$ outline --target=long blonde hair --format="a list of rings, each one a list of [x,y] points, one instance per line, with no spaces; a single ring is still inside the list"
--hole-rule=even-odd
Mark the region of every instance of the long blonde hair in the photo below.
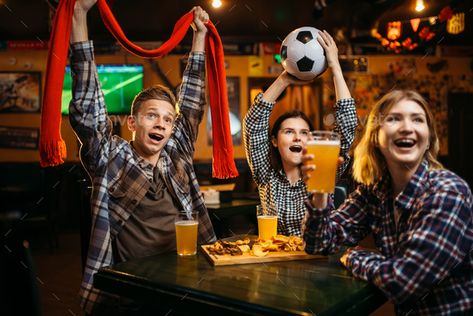
[[[403,100],[409,100],[415,102],[422,107],[426,115],[427,124],[429,131],[429,146],[425,153],[425,157],[429,163],[429,168],[434,169],[439,169],[443,168],[442,164],[437,160],[437,156],[439,149],[439,142],[436,131],[433,115],[429,108],[426,100],[418,93],[412,90],[393,90],[381,98],[374,106],[370,112],[367,123],[362,137],[354,151],[353,174],[355,181],[368,185],[373,184],[381,179],[386,169],[386,162],[384,157],[378,147],[378,133],[383,119],[394,105]]]

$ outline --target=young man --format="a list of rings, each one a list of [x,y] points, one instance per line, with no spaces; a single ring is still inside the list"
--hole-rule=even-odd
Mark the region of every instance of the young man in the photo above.
[[[197,180],[192,165],[194,149],[199,124],[203,115],[205,99],[204,44],[207,29],[204,23],[208,20],[208,14],[199,7],[194,7],[194,35],[192,48],[177,101],[170,90],[160,85],[143,90],[134,100],[131,114],[128,119],[128,127],[133,133],[133,141],[128,142],[117,136],[111,136],[112,127],[107,113],[95,66],[92,43],[88,38],[86,18],[88,10],[95,4],[96,0],[82,0],[75,3],[71,39],[71,65],[73,80],[73,99],[70,105],[70,122],[81,143],[81,161],[91,177],[93,188],[91,200],[92,214],[92,232],[87,261],[80,293],[82,306],[86,312],[96,314],[104,305],[96,302],[110,301],[108,296],[93,287],[93,274],[101,267],[122,261],[175,250],[175,236],[174,219],[179,212],[199,211],[199,242],[204,243],[214,242],[215,235],[203,200],[200,195]]]

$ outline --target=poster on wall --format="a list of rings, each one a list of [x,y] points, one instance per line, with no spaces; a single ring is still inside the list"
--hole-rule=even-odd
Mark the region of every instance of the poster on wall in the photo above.
[[[40,111],[40,103],[41,95],[40,97],[41,85],[41,72],[0,72],[0,113],[32,113]]]
[[[230,128],[232,140],[234,146],[241,145],[241,139],[242,131],[240,111],[240,77],[227,77],[226,79],[228,98],[229,108],[230,124]],[[209,110],[207,125],[208,145],[212,145],[212,128],[210,111]]]
[[[0,148],[22,149],[37,150],[39,141],[39,128],[14,127],[10,126],[0,126]]]

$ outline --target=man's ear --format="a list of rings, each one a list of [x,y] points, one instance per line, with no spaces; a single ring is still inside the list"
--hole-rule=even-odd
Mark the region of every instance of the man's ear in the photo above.
[[[278,147],[277,144],[277,139],[273,136],[271,136],[271,142],[273,146],[273,147],[277,148]]]
[[[136,130],[136,117],[133,115],[129,115],[127,118],[127,125],[129,130],[133,132]]]

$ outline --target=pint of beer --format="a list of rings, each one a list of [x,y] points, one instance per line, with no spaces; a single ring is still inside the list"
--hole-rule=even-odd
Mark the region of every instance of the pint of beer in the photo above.
[[[183,256],[191,255],[195,255],[197,251],[198,222],[197,212],[193,212],[191,213],[180,213],[177,217],[175,222],[176,234],[176,246],[178,255]]]
[[[306,146],[307,154],[312,154],[315,159],[305,162],[305,164],[315,164],[316,168],[310,172],[310,177],[307,181],[307,188],[309,192],[313,191],[323,193],[333,193],[335,188],[336,174],[340,149],[340,138],[337,133],[325,131],[312,131]]]
[[[277,213],[276,209],[269,207],[264,207],[261,205],[257,205],[257,217],[258,227],[259,239],[267,240],[272,238],[272,237],[277,235]]]

